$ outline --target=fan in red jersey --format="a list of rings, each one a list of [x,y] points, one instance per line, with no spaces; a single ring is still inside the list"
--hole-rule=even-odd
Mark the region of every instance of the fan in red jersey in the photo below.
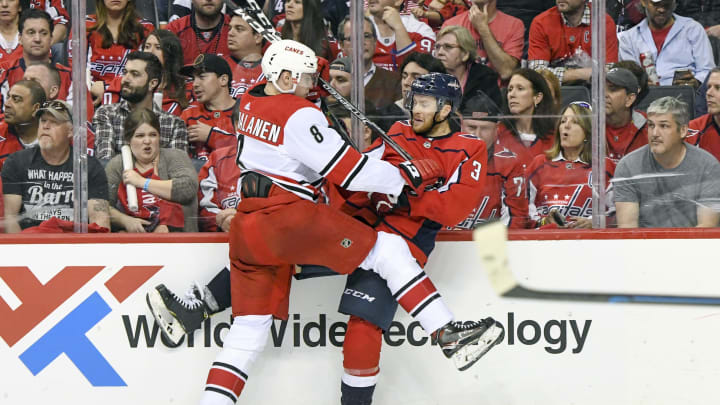
[[[230,17],[222,13],[223,0],[192,0],[194,11],[190,14],[169,23],[166,28],[176,34],[180,40],[184,51],[183,65],[191,65],[199,54],[228,54],[228,34]]]
[[[540,74],[533,70],[523,68],[515,71],[511,77],[507,91],[507,101],[505,114],[512,117],[505,121],[499,131],[499,144],[518,155],[523,165],[528,166],[535,156],[542,154],[553,145],[553,128],[555,124],[555,113],[551,92],[546,81]]]
[[[158,118],[150,109],[138,108],[128,116],[123,129],[123,137],[131,149],[132,159],[132,168],[124,168],[122,156],[116,156],[108,162],[105,168],[109,188],[110,214],[113,229],[129,232],[149,232],[166,233],[172,231],[197,231],[195,216],[197,209],[197,179],[195,170],[185,152],[177,150],[161,148],[159,139],[160,125]],[[138,206],[136,211],[131,210],[125,185],[131,185],[136,191]]]
[[[51,43],[54,44],[65,40],[68,31],[68,27],[70,20],[69,14],[64,4],[64,0],[30,0],[30,8],[38,9],[47,12],[51,17],[53,22],[52,37]]]
[[[93,81],[106,83],[110,83],[115,77],[121,76],[125,65],[127,54],[135,50],[139,50],[143,40],[154,28],[153,24],[148,21],[140,19],[135,8],[135,0],[96,0],[97,15],[87,15],[86,21],[88,53],[87,62]],[[94,84],[93,95],[98,96],[100,91],[100,84]]]
[[[8,0],[0,2],[0,61],[10,60],[16,58],[21,51],[21,47],[19,41],[19,33],[18,26],[19,16],[22,10],[20,0]]]
[[[35,64],[51,64],[50,52],[52,25],[52,19],[45,11],[34,9],[27,9],[21,14],[19,23],[21,50],[18,56],[0,63],[0,91],[2,95],[0,103],[4,103],[7,97],[9,89],[17,81],[22,79],[28,66]],[[72,104],[72,72],[70,68],[57,63],[53,63],[54,69],[59,73],[60,84],[56,98]]]
[[[237,144],[233,121],[233,115],[237,101],[231,97],[229,88],[232,77],[232,73],[228,64],[222,57],[210,54],[201,54],[196,59],[193,65],[186,66],[181,70],[182,74],[193,78],[193,90],[197,100],[184,110],[181,116],[188,129],[188,137],[191,147],[190,155],[194,158],[207,160],[209,154],[216,149]]]
[[[554,146],[543,155],[536,156],[528,169],[529,209],[531,219],[535,221],[537,226],[552,224],[569,228],[591,228],[593,211],[592,202],[591,121],[592,108],[586,102],[575,102],[566,107],[556,128]],[[605,160],[606,178],[606,185],[611,193],[610,182],[614,173],[615,163],[606,156]],[[611,196],[607,201],[612,201]]]
[[[373,60],[376,65],[388,70],[397,71],[405,56],[414,51],[432,53],[436,37],[431,27],[419,20],[411,14],[401,14],[404,0],[369,0],[367,8],[373,23],[377,39],[376,51]]]
[[[230,20],[230,27],[228,35],[228,43],[229,55],[224,55],[225,59],[230,66],[232,73],[231,96],[238,99],[250,88],[264,78],[262,71],[261,62],[265,41],[262,36],[253,30],[242,17],[234,14]]]
[[[462,221],[451,229],[473,229],[480,224],[495,219],[501,219],[505,225],[511,228],[526,228],[528,221],[528,202],[525,172],[518,155],[499,144],[498,139],[498,117],[501,113],[499,108],[488,96],[480,94],[464,102],[461,110],[463,131],[474,135],[483,140],[488,147],[487,177],[482,192],[482,202]]]
[[[236,207],[240,199],[240,176],[241,172],[236,163],[237,147],[226,147],[213,151],[210,155],[207,163],[203,166],[198,175],[199,181],[199,188],[198,197],[200,217],[198,221],[199,230],[205,232],[223,231],[228,232],[232,218],[236,211]],[[229,291],[229,284],[227,290]]]

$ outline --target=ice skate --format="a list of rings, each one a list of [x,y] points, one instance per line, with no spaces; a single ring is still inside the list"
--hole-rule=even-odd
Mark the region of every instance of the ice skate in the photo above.
[[[450,322],[432,334],[433,343],[437,343],[447,358],[453,358],[455,364],[459,371],[463,371],[469,368],[494,346],[500,343],[504,337],[504,330],[502,326],[489,317],[479,321],[456,321]]]
[[[159,325],[162,332],[166,337],[175,344],[178,344],[184,335],[192,332],[200,328],[203,321],[208,318],[208,312],[202,300],[200,291],[195,284],[187,293],[185,297],[179,297],[166,288],[164,284],[160,284],[146,294],[146,301],[151,312],[156,321]]]

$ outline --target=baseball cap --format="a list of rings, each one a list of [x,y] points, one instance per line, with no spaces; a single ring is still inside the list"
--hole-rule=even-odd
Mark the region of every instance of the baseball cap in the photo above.
[[[51,101],[47,101],[36,111],[34,115],[36,118],[40,118],[44,113],[48,113],[52,115],[55,119],[62,122],[67,121],[72,122],[72,114],[70,105],[66,102],[61,100],[53,100]]]
[[[628,93],[635,94],[639,93],[639,84],[636,77],[630,70],[623,68],[612,68],[606,75],[606,80],[612,84],[619,87],[626,89]]]
[[[213,54],[199,54],[196,58],[192,65],[186,65],[180,69],[180,74],[191,77],[195,74],[199,74],[207,72],[215,73],[219,76],[223,75],[227,75],[229,79],[232,79],[232,73],[229,64],[220,56]]]
[[[351,67],[352,63],[350,57],[340,57],[336,59],[330,64],[330,69],[336,70],[340,70],[349,73],[351,73]]]
[[[460,107],[459,114],[465,119],[469,119],[489,121],[497,122],[501,112],[496,103],[489,98],[484,92],[479,92],[463,102]]]

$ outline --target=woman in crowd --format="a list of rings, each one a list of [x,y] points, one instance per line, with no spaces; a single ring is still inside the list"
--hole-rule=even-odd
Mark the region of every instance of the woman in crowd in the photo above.
[[[575,228],[592,228],[592,203],[591,118],[592,110],[587,102],[573,102],[564,109],[555,131],[553,147],[544,154],[536,156],[528,168],[529,212],[531,220],[535,221],[536,226],[555,224],[560,227]],[[606,188],[610,185],[615,166],[611,159],[606,158]],[[611,196],[606,201],[613,201]]]
[[[20,0],[4,0],[0,2],[0,61],[5,61],[22,56],[22,49],[19,44],[19,33],[18,28],[19,16],[23,8],[23,5]],[[25,7],[30,7],[26,3]]]
[[[107,165],[105,170],[108,179],[111,222],[114,228],[130,232],[160,232],[179,231],[194,232],[198,230],[196,218],[198,210],[197,194],[198,186],[197,174],[187,154],[181,150],[160,148],[159,143],[160,124],[156,115],[150,110],[142,108],[132,112],[125,122],[124,139],[130,146],[134,165],[133,169],[123,170],[122,155],[116,155]],[[126,189],[127,184],[135,186],[139,208],[137,212],[130,211]]]
[[[143,41],[154,28],[153,24],[139,18],[135,8],[135,0],[96,0],[97,15],[88,15],[86,21],[87,30],[88,58],[87,62],[94,82],[91,91],[94,97],[100,97],[104,91],[103,83],[109,83],[116,77],[123,74],[125,55],[131,51],[138,50]]]
[[[320,9],[320,0],[285,0],[285,20],[281,30],[281,35],[283,39],[292,39],[308,46],[316,53],[316,56],[322,57],[328,60],[333,60],[330,46],[327,40],[328,36]]]
[[[504,121],[499,133],[499,143],[519,156],[522,162],[527,166],[535,156],[542,154],[553,145],[553,131],[555,124],[555,117],[554,102],[551,96],[551,92],[544,78],[538,73],[531,69],[522,68],[517,70],[512,74],[508,85],[506,102],[504,114],[510,117]]]
[[[501,105],[501,95],[498,83],[499,76],[494,70],[483,64],[475,61],[477,57],[476,44],[470,32],[462,26],[448,26],[439,31],[435,45],[435,55],[443,64],[449,73],[457,78],[463,89],[463,101],[461,105],[481,91],[499,106]]]
[[[156,55],[163,67],[163,71],[162,80],[158,89],[163,92],[163,96],[162,109],[176,115],[180,116],[182,111],[189,105],[188,99],[188,95],[191,91],[191,85],[179,72],[183,65],[184,56],[182,46],[177,36],[171,31],[162,29],[158,29],[150,33],[147,37],[142,47],[143,51],[152,53]]]

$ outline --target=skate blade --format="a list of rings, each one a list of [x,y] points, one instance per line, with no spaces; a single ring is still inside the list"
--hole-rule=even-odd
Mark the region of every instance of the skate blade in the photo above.
[[[504,335],[504,331],[503,328],[497,325],[493,325],[474,342],[466,345],[461,348],[452,356],[454,364],[459,371],[463,371],[468,369],[484,356],[490,349],[501,342]]]
[[[146,294],[146,301],[152,315],[159,326],[162,333],[165,337],[175,345],[178,345],[185,334],[183,329],[180,324],[175,321],[175,319],[166,307],[159,293],[156,289],[153,289]]]

